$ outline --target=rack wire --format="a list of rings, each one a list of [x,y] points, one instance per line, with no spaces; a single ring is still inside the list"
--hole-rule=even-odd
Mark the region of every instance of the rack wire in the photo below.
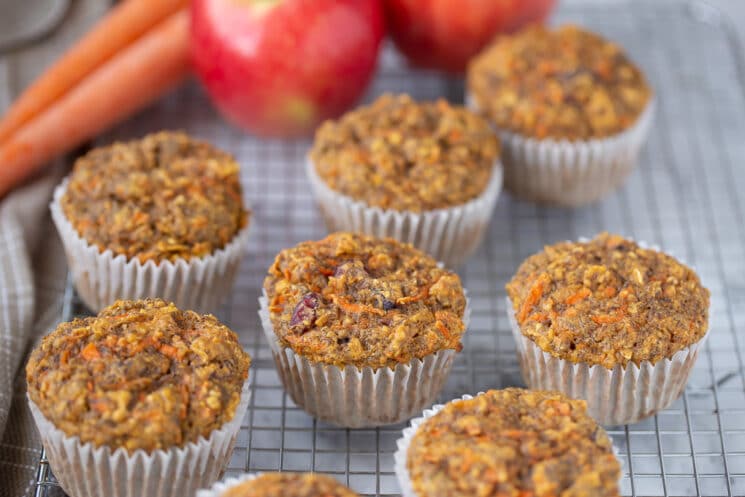
[[[622,495],[636,496],[745,496],[745,337],[738,332],[745,326],[745,193],[745,177],[738,162],[745,156],[745,59],[726,18],[704,2],[645,1],[567,2],[558,13],[557,22],[574,21],[619,42],[643,68],[657,91],[658,107],[655,125],[639,166],[624,188],[597,205],[575,210],[543,208],[502,195],[495,210],[488,237],[474,258],[459,271],[473,301],[472,323],[441,400],[522,383],[504,306],[504,285],[520,262],[545,244],[608,230],[657,244],[695,266],[712,293],[710,337],[684,394],[668,409],[635,425],[608,427],[623,463]],[[238,334],[253,358],[253,395],[226,475],[260,471],[316,471],[331,474],[363,495],[396,496],[399,491],[392,469],[394,445],[404,425],[358,430],[341,429],[316,421],[296,407],[283,391],[257,317],[257,297],[266,270],[277,251],[306,239],[318,239],[326,233],[303,174],[302,163],[310,142],[258,141],[227,127],[210,109],[197,87],[191,85],[99,140],[103,143],[164,128],[180,127],[233,152],[244,166],[245,195],[253,209],[251,242],[231,301],[218,313]],[[384,91],[407,92],[419,98],[445,97],[458,102],[462,97],[462,82],[432,73],[412,70],[387,46],[379,74],[368,94],[367,100]],[[37,497],[62,494],[43,456],[38,470]],[[69,285],[63,319],[86,312]]]

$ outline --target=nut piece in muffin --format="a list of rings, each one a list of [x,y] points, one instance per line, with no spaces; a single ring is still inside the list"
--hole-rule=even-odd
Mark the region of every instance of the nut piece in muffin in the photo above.
[[[447,349],[461,350],[461,338],[465,330],[463,321],[466,301],[459,277],[455,273],[440,267],[434,259],[409,245],[390,239],[378,239],[359,234],[334,233],[323,240],[305,242],[280,252],[272,265],[264,282],[264,289],[268,297],[271,323],[281,345],[312,361],[341,366],[350,365],[375,368],[391,367]]]
[[[560,393],[509,388],[504,390],[490,390],[471,399],[454,401],[420,424],[412,438],[406,456],[406,464],[410,480],[417,497],[526,496],[544,497],[555,496],[618,497],[619,491],[620,465],[613,452],[611,440],[587,413],[585,401],[569,399]]]
[[[121,447],[131,453],[140,449],[147,452],[181,446],[209,435],[234,417],[248,373],[251,358],[242,349],[235,334],[213,316],[178,310],[174,305],[158,299],[138,301],[118,301],[101,311],[98,315],[62,323],[32,352],[26,370],[29,396],[46,418],[68,436],[79,437],[81,442],[115,449]]]
[[[539,139],[548,138],[574,141],[608,137],[622,132],[631,127],[649,104],[652,94],[643,74],[617,45],[595,34],[572,25],[567,25],[554,29],[538,26],[527,28],[513,35],[500,37],[471,62],[468,72],[467,87],[477,107],[500,129]]]
[[[454,106],[443,100],[432,102],[415,102],[407,95],[394,96],[387,93],[368,106],[361,107],[346,114],[336,121],[327,121],[318,129],[310,156],[319,177],[332,189],[369,206],[398,211],[420,212],[448,208],[464,204],[485,192],[499,155],[499,141],[485,120],[461,106]]]
[[[247,212],[243,205],[238,164],[233,157],[206,143],[195,140],[183,133],[159,132],[139,140],[97,148],[77,160],[61,201],[63,213],[80,236],[103,251],[110,250],[115,254],[123,254],[128,259],[137,258],[142,264],[151,259],[156,262],[206,256],[226,246],[247,223]]]
[[[359,497],[357,494],[331,477],[325,475],[310,473],[266,473],[232,486],[214,497],[349,497]]]
[[[589,242],[565,242],[546,247],[543,251],[528,258],[506,287],[521,332],[547,353],[572,362],[603,366],[608,369],[633,363],[638,365],[644,361],[656,363],[701,340],[708,329],[709,291],[703,287],[696,273],[670,256],[655,250],[642,248],[634,242],[613,234],[603,233]]]

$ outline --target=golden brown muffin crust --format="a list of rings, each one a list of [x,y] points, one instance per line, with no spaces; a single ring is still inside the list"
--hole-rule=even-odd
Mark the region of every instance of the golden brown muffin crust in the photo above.
[[[329,187],[336,191],[372,206],[401,211],[419,212],[461,205],[477,197],[486,189],[499,153],[498,140],[484,119],[459,106],[452,106],[444,100],[416,103],[408,95],[383,95],[370,105],[349,112],[336,121],[327,121],[318,129],[310,155],[318,174]]]
[[[630,61],[620,47],[596,34],[571,25],[565,25],[554,30],[541,26],[529,27],[513,35],[500,37],[471,62],[468,72],[467,88],[481,112],[499,128],[529,137],[580,140],[606,137],[620,133],[632,126],[649,103],[652,92],[640,70]]]
[[[250,357],[242,349],[235,334],[214,317],[177,309],[173,304],[156,299],[137,301],[118,301],[101,311],[97,317],[89,317],[62,323],[32,352],[26,370],[29,396],[49,421],[69,436],[78,436],[83,443],[92,442],[95,446],[122,447],[131,452],[140,448],[148,452],[182,445],[208,435],[234,417],[244,383],[248,376]]]
[[[221,494],[220,497],[354,497],[359,497],[359,495],[329,476],[311,473],[264,473],[256,478],[231,487]]]
[[[138,140],[96,148],[77,160],[61,202],[64,214],[81,237],[103,251],[109,249],[115,254],[138,259],[142,262],[183,259],[205,256],[225,247],[247,223],[247,213],[243,205],[238,163],[231,156],[206,143],[195,140],[183,133],[159,132]]]
[[[472,399],[451,402],[435,415],[421,424],[412,439],[407,454],[407,466],[413,487],[418,497],[471,497],[475,496],[524,497],[617,497],[619,493],[620,464],[613,453],[611,440],[587,413],[585,401],[569,399],[560,393],[509,388],[504,390],[491,390]]]
[[[708,330],[709,291],[703,287],[694,271],[667,255],[654,250],[641,248],[635,242],[603,232],[591,241],[582,243],[565,242],[545,247],[543,251],[528,258],[520,267],[507,287],[517,321],[523,334],[532,340],[543,350],[555,356],[575,362],[599,364],[611,370],[617,364],[624,366],[631,362],[638,365],[643,361],[657,362],[700,340]]]
[[[461,337],[464,332],[465,295],[459,278],[455,273],[439,267],[434,259],[409,245],[390,239],[378,239],[359,234],[335,233],[320,241],[309,241],[279,252],[263,285],[269,300],[270,319],[280,343],[311,360],[341,366],[350,364],[359,367],[391,367],[446,349],[461,350]]]

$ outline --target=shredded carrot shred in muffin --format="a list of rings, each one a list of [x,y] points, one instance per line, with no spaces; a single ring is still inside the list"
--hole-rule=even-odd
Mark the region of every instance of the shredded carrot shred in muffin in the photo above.
[[[461,338],[465,330],[463,319],[466,301],[459,277],[454,273],[438,266],[434,259],[409,245],[390,239],[380,239],[352,233],[335,233],[320,241],[303,242],[292,248],[281,251],[270,268],[263,286],[269,299],[270,319],[280,343],[311,360],[341,366],[349,364],[361,367],[390,367],[446,349],[461,349]]]
[[[219,497],[348,497],[360,497],[356,493],[329,476],[310,473],[264,473],[254,479],[248,480],[232,487],[223,492]]]
[[[248,376],[250,357],[242,349],[235,334],[213,316],[178,310],[173,304],[157,299],[137,301],[119,301],[102,310],[98,315],[62,323],[32,352],[26,370],[29,395],[47,419],[68,436],[78,436],[83,443],[92,442],[95,446],[122,447],[130,452],[140,449],[148,452],[183,445],[208,435],[234,417],[239,402],[242,388]]]
[[[205,256],[226,246],[249,221],[243,205],[238,163],[229,155],[206,143],[195,140],[183,133],[161,132],[137,140],[94,149],[76,161],[66,191],[61,200],[63,212],[80,236],[103,251],[108,250],[142,262],[184,259]]]
[[[545,247],[543,251],[528,258],[506,286],[521,332],[536,343],[543,350],[555,356],[575,362],[600,364],[611,370],[617,363],[624,366],[631,362],[638,365],[643,361],[657,362],[700,340],[708,329],[709,291],[703,287],[694,271],[664,253],[639,247],[635,242],[603,232],[590,242],[565,242]]]
[[[483,114],[499,128],[530,137],[581,140],[606,137],[622,132],[632,126],[650,102],[652,92],[642,73],[628,58],[620,47],[596,34],[571,25],[567,25],[554,29],[538,26],[532,26],[512,35],[501,36],[470,63],[467,84],[470,94]]]
[[[432,102],[415,102],[407,95],[383,95],[370,105],[361,107],[342,116],[339,120],[326,122],[318,129],[310,156],[318,174],[333,190],[376,207],[393,210],[418,212],[451,207],[464,204],[477,197],[485,190],[499,156],[499,141],[484,119],[460,106],[454,106],[443,100]]]
[[[407,470],[417,497],[502,497],[550,497],[561,496],[584,497],[617,497],[619,493],[620,464],[613,453],[611,440],[587,413],[585,401],[569,399],[560,393],[509,388],[504,390],[492,390],[468,400],[453,401],[418,427],[407,451]]]

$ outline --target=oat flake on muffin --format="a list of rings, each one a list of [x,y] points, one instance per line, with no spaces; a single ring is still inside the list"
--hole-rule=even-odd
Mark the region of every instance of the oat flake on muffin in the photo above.
[[[565,242],[545,247],[543,251],[528,258],[506,286],[521,332],[547,353],[576,363],[599,364],[609,369],[632,362],[638,365],[644,361],[656,363],[701,340],[708,329],[709,291],[703,287],[696,273],[670,256],[655,250],[641,248],[634,242],[617,235],[602,233],[589,242]]]
[[[62,323],[32,352],[26,370],[29,396],[47,419],[68,436],[78,436],[82,443],[92,442],[94,446],[122,447],[131,453],[139,449],[149,452],[183,445],[209,435],[234,417],[248,373],[250,358],[242,349],[235,334],[214,317],[177,309],[174,305],[158,299],[119,301],[102,310],[98,315]]]
[[[305,242],[280,252],[270,269],[263,285],[269,300],[270,317],[276,335],[281,344],[310,360],[328,364],[379,367],[392,367],[446,349],[460,350],[466,301],[459,277],[454,273],[438,266],[435,260],[409,245],[390,239],[378,239],[359,234],[335,233],[322,240]]]
[[[140,262],[185,259],[205,256],[226,246],[247,223],[247,213],[243,205],[238,163],[231,156],[204,142],[198,141],[183,133],[161,131],[138,140],[96,148],[77,160],[61,201],[63,212],[80,236],[103,251],[107,249],[130,258],[137,258]]]
[[[407,95],[392,96],[386,93],[370,105],[361,107],[346,114],[336,121],[327,121],[317,131],[310,157],[318,174],[331,189],[371,206],[400,211],[419,212],[452,207],[464,204],[483,193],[488,183],[499,155],[498,139],[483,119],[463,107],[451,105],[443,99],[433,102],[415,102]]]

